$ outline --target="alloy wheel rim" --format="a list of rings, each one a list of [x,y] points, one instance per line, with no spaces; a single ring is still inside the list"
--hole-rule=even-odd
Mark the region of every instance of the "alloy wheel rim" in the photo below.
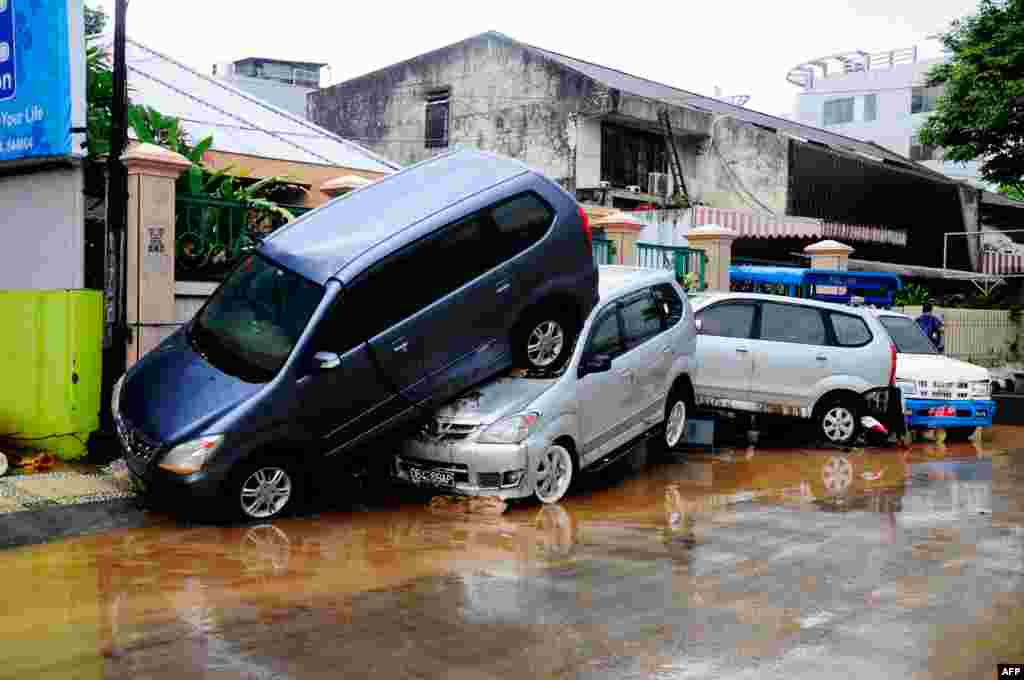
[[[851,438],[854,430],[854,417],[850,410],[842,406],[837,406],[829,410],[825,415],[823,422],[823,430],[826,437],[833,442],[842,442]]]
[[[550,447],[539,458],[535,474],[535,492],[538,499],[545,503],[553,503],[560,499],[568,488],[572,472],[572,463],[568,453],[563,447]]]
[[[535,326],[527,341],[527,355],[532,364],[539,367],[545,367],[554,362],[561,352],[564,344],[564,333],[559,323],[552,321],[545,321]]]
[[[851,463],[846,458],[836,457],[832,457],[824,466],[822,472],[822,480],[828,492],[838,495],[847,489],[852,481],[853,475],[853,468]]]
[[[240,501],[243,512],[250,517],[257,518],[264,518],[269,517],[281,511],[289,502],[292,492],[292,482],[286,471],[277,467],[265,467],[257,470],[250,475],[242,486],[240,494]]]
[[[686,415],[686,407],[684,401],[677,401],[673,406],[671,410],[666,428],[666,442],[670,448],[678,445],[685,427]]]

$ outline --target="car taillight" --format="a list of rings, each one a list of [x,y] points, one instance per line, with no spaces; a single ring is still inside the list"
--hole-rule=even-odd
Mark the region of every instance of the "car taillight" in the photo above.
[[[579,214],[581,221],[582,228],[587,238],[588,245],[592,245],[592,232],[588,216],[582,207],[579,207]]]
[[[897,349],[894,343],[890,343],[890,349],[891,365],[890,369],[889,386],[895,386],[895,378],[897,367]]]

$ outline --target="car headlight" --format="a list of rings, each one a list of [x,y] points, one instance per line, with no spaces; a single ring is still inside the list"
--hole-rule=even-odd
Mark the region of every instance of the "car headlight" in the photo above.
[[[896,386],[900,389],[902,396],[907,397],[916,396],[916,382],[908,379],[896,378]]]
[[[991,384],[989,380],[985,380],[981,381],[975,381],[971,383],[971,393],[973,397],[980,398],[988,398],[991,394]]]
[[[224,439],[223,435],[212,435],[189,441],[178,445],[165,455],[159,467],[175,473],[184,475],[199,471],[208,460],[220,447]]]
[[[500,444],[518,444],[525,440],[530,434],[540,417],[539,413],[532,412],[512,416],[497,421],[486,428],[476,440],[481,443]]]
[[[125,376],[123,374],[115,383],[112,389],[111,404],[112,413],[115,418],[119,416],[120,412],[120,398]]]

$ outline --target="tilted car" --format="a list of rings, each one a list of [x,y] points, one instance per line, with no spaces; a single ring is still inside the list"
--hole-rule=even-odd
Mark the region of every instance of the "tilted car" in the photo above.
[[[691,376],[695,367],[696,327],[685,293],[668,271],[609,266],[600,268],[600,301],[586,322],[563,373],[556,377],[540,377],[521,372],[503,376],[475,389],[441,408],[418,435],[405,441],[395,458],[393,474],[400,480],[457,493],[494,496],[509,499],[533,496],[546,504],[561,500],[580,470],[600,468],[617,460],[640,438],[663,429],[662,444],[671,449],[682,441],[693,398]]]
[[[848,445],[856,439],[861,429],[861,416],[877,411],[886,403],[896,367],[896,348],[876,317],[864,309],[806,299],[751,293],[708,293],[691,298],[698,328],[697,354],[699,368],[694,380],[697,406],[814,420],[818,434],[832,444]]]
[[[991,380],[988,369],[942,355],[910,316],[887,310],[878,310],[877,314],[879,321],[886,329],[897,348],[896,383],[901,392],[907,425],[913,429],[945,428],[949,439],[965,439],[971,436],[978,427],[991,427],[997,403],[991,397]]]
[[[225,503],[225,508],[247,518],[268,519],[284,512],[301,493],[322,456],[348,453],[377,437],[401,431],[456,394],[520,362],[537,369],[553,369],[566,361],[576,334],[599,297],[588,220],[572,196],[550,180],[517,161],[481,152],[458,151],[427,160],[330,202],[273,233],[227,277],[192,320],[129,369],[115,387],[111,405],[130,471],[147,486]]]

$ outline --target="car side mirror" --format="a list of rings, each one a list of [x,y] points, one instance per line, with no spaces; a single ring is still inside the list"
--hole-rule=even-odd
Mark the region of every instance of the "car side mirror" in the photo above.
[[[610,371],[612,367],[612,357],[607,354],[594,354],[589,356],[584,360],[583,367],[583,375],[594,373],[601,373]]]
[[[314,356],[315,367],[319,370],[330,370],[336,368],[341,365],[341,360],[338,353],[322,351],[316,353]]]

